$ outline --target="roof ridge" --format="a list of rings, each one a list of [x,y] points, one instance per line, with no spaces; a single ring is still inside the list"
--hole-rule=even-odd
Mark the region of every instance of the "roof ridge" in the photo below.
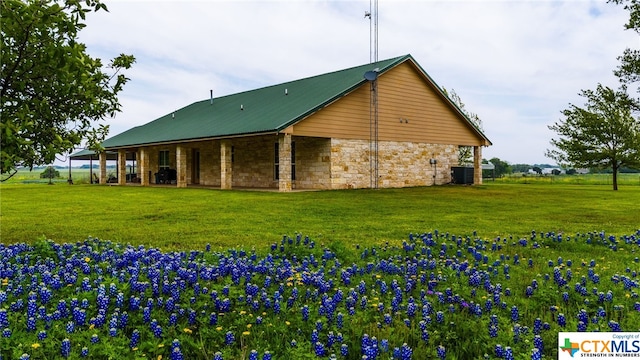
[[[213,98],[214,102],[217,99],[223,99],[228,97],[235,96],[251,92],[282,86],[287,84],[291,84],[333,74],[344,72],[351,71],[357,68],[364,67],[370,65],[374,65],[387,62],[392,61],[391,63],[384,67],[385,68],[380,70],[382,71],[386,70],[389,66],[403,61],[407,58],[412,58],[410,54],[408,54],[399,56],[377,61],[373,63],[363,64],[346,68],[318,74],[305,77],[280,83],[247,90],[242,91],[221,96]],[[206,101],[210,101],[210,97],[209,98],[194,102],[196,103]]]

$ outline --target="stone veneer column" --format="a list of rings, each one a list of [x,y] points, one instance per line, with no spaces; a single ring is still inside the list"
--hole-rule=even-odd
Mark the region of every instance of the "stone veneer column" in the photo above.
[[[118,184],[121,185],[125,185],[126,183],[126,150],[122,149],[121,149],[119,150],[118,151],[118,159],[117,163],[118,169]]]
[[[177,181],[177,187],[187,187],[187,149],[183,146],[178,145],[176,148],[176,159]]]
[[[149,166],[149,151],[145,148],[140,148],[138,152],[139,157],[138,157],[140,177],[142,186],[146,186],[150,185]]]
[[[107,176],[106,162],[106,158],[107,156],[105,151],[99,153],[99,183],[103,185],[106,184]]]
[[[233,171],[231,142],[228,140],[222,140],[220,144],[220,163],[221,189],[232,189]]]
[[[291,160],[291,134],[280,134],[278,138],[279,144],[279,191],[283,192],[287,192],[291,191],[292,187]]]
[[[482,183],[482,147],[480,146],[474,146],[473,150],[474,154],[474,185],[481,185]]]

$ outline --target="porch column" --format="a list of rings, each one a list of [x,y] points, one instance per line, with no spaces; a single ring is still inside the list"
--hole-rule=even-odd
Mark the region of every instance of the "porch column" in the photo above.
[[[178,145],[176,148],[176,159],[177,181],[177,187],[187,187],[187,149],[183,146]]]
[[[228,140],[222,140],[220,144],[220,163],[221,185],[221,189],[231,189],[232,187],[233,170],[232,167],[232,155],[231,142]]]
[[[126,174],[127,176],[126,167],[126,150],[122,149],[118,149],[118,159],[117,163],[118,169],[118,184],[121,185],[125,185],[126,183]]]
[[[147,186],[150,184],[149,167],[149,154],[147,148],[140,148],[138,152],[139,156],[139,168],[141,183],[142,186]]]
[[[480,146],[474,146],[473,150],[474,156],[474,180],[473,184],[476,185],[481,185],[482,183],[482,147]]]
[[[278,139],[279,143],[279,191],[283,192],[287,192],[291,191],[292,187],[291,160],[291,134],[280,134]]]
[[[104,151],[99,153],[99,183],[103,185],[106,184],[107,178],[106,160],[107,156],[106,151],[105,153]]]

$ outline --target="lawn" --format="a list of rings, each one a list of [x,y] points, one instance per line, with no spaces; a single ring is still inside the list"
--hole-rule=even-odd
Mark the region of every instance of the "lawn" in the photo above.
[[[590,231],[624,234],[637,229],[640,224],[640,186],[624,186],[617,192],[611,191],[607,185],[593,185],[497,184],[489,183],[482,186],[446,186],[400,189],[279,193],[275,192],[225,191],[211,189],[121,186],[20,184],[0,186],[2,242],[31,242],[43,236],[58,242],[72,242],[91,236],[126,243],[148,245],[170,250],[202,247],[208,243],[217,248],[226,248],[241,245],[259,249],[284,235],[306,234],[328,244],[339,243],[349,247],[355,241],[367,245],[404,239],[410,233],[438,230],[464,235],[477,231],[487,236],[526,235],[532,230],[570,233]]]
[[[607,332],[616,331],[640,332],[640,258],[640,186],[625,186],[615,193],[607,185],[523,184],[492,183],[481,186],[442,186],[422,188],[281,193],[162,187],[20,184],[1,184],[0,305],[0,358],[28,360],[59,358],[266,360],[277,359],[557,359],[559,331]]]

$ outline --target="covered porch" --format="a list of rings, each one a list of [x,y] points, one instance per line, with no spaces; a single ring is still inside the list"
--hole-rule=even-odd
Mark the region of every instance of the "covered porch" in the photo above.
[[[195,186],[229,189],[235,188],[268,189],[286,192],[296,189],[328,189],[330,185],[329,179],[330,169],[330,138],[296,137],[286,133],[281,133],[221,139],[216,139],[111,149],[98,155],[100,166],[100,183],[107,183],[106,168],[107,160],[116,159],[118,174],[125,173],[127,161],[134,160],[133,182],[129,177],[117,177],[117,184],[123,185],[133,183],[143,186],[159,185],[180,187]]]

